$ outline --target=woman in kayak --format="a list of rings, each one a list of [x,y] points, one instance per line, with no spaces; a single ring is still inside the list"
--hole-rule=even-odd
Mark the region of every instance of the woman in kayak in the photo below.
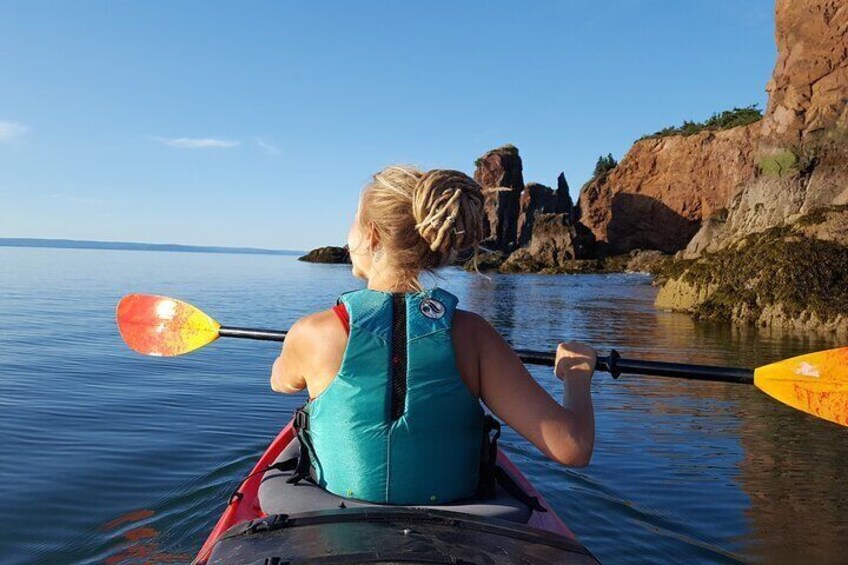
[[[336,307],[307,316],[293,325],[272,370],[271,385],[276,392],[292,393],[308,389],[310,399],[300,417],[301,454],[307,457],[312,479],[333,493],[366,501],[399,504],[444,503],[476,495],[482,472],[481,453],[488,437],[480,401],[497,417],[555,461],[572,466],[585,466],[591,459],[595,432],[590,383],[596,360],[595,350],[577,343],[561,344],[557,347],[555,373],[564,383],[564,399],[560,405],[535,381],[513,350],[488,322],[474,313],[456,309],[457,298],[442,289],[422,290],[419,275],[449,264],[456,254],[475,249],[484,236],[483,193],[479,185],[462,172],[446,170],[421,171],[409,166],[391,166],[376,174],[364,190],[348,239],[354,275],[367,281],[367,289],[344,294]]]

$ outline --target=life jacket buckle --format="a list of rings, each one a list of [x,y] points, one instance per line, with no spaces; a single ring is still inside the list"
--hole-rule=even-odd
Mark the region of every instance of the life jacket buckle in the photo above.
[[[304,410],[302,408],[298,408],[294,413],[293,424],[294,429],[298,431],[308,430],[309,414]]]

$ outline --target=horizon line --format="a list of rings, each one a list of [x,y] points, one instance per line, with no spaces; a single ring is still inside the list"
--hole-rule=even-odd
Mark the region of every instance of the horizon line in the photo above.
[[[285,255],[300,255],[306,251],[289,249],[276,249],[249,247],[236,247],[213,245],[196,245],[172,243],[158,243],[100,240],[89,240],[57,238],[1,237],[0,238],[0,247],[63,248],[114,250],[147,251],[198,252],[246,254]]]

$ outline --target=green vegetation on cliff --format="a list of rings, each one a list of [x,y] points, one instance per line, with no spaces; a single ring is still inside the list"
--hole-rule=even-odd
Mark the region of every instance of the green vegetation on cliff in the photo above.
[[[780,150],[762,157],[757,164],[761,172],[766,175],[780,177],[795,173],[798,169],[798,158],[795,153],[789,150]]]
[[[688,136],[705,131],[720,131],[751,124],[760,120],[763,115],[757,104],[741,108],[735,108],[714,114],[704,122],[684,121],[682,125],[667,127],[652,134],[643,136],[640,140],[657,138],[676,135]]]

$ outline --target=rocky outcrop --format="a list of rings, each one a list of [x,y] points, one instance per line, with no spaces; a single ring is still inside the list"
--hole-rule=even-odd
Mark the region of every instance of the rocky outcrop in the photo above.
[[[846,88],[848,84],[848,7],[844,0],[777,0],[775,13],[778,56],[772,78],[766,87],[769,97],[767,112],[763,122],[763,135],[765,143],[778,147],[793,147],[831,130],[848,128],[848,108],[846,104]]]
[[[614,169],[593,179],[582,188],[578,205],[580,221],[590,229],[604,250],[612,254],[624,253],[634,249],[654,249],[669,253],[683,249],[700,227],[701,221],[726,206],[727,202],[754,173],[756,164],[754,151],[759,125],[753,124],[722,131],[707,131],[687,136],[679,135],[645,139],[637,142]]]
[[[669,256],[657,250],[633,250],[626,256],[622,257],[624,260],[624,268],[614,270],[631,273],[636,273],[651,274],[657,272],[668,261]]]
[[[506,145],[488,152],[477,160],[474,178],[487,192],[485,199],[485,246],[496,250],[507,251],[514,249],[518,240],[518,219],[521,193],[524,189],[524,182],[522,170],[522,162],[517,148],[511,145]]]
[[[347,247],[342,247],[328,246],[315,249],[311,251],[307,254],[298,258],[301,261],[316,263],[341,264],[351,264],[349,251]]]
[[[532,234],[534,222],[537,214],[552,210],[555,206],[555,196],[554,192],[551,188],[535,182],[531,182],[525,187],[520,196],[517,228],[518,230],[518,246],[526,245],[530,241]]]
[[[848,247],[848,205],[839,205],[819,209],[803,217],[792,226],[794,230],[805,237],[833,242]]]
[[[563,171],[560,173],[557,179],[557,188],[555,192],[552,207],[548,212],[555,213],[564,213],[570,216],[573,222],[574,218],[574,204],[570,193],[570,189]]]
[[[532,182],[528,183],[521,194],[520,199],[518,222],[518,246],[526,246],[531,240],[535,218],[541,213],[564,214],[574,224],[573,210],[574,206],[569,191],[569,187],[563,172],[559,174],[556,191],[542,184]]]
[[[468,271],[475,271],[477,272],[498,270],[507,257],[502,253],[498,251],[488,251],[486,252],[481,252],[461,262],[464,269]]]
[[[724,248],[744,237],[776,226],[791,225],[807,214],[825,209],[840,210],[836,215],[847,213],[841,205],[848,204],[848,147],[842,148],[829,144],[806,149],[815,152],[815,158],[809,158],[807,163],[799,163],[797,158],[787,149],[783,154],[791,156],[784,161],[793,163],[779,172],[763,171],[732,199],[726,210],[707,221],[690,242],[682,255],[687,259],[699,257],[706,252],[714,252]],[[840,224],[834,219],[820,229],[817,237],[824,239],[834,239],[826,233],[828,225],[835,226]],[[769,162],[766,157],[761,162]]]
[[[534,272],[551,269],[563,269],[571,266],[573,261],[594,257],[594,238],[589,230],[579,224],[573,224],[568,214],[560,214],[541,214],[536,216],[529,245],[513,252],[499,268],[504,272]]]
[[[474,178],[486,192],[484,221],[486,236],[482,244],[485,248],[504,254],[508,254],[517,248],[528,244],[532,236],[535,218],[541,213],[564,213],[571,217],[574,207],[567,182],[563,172],[558,177],[556,190],[539,183],[531,182],[525,186],[523,176],[523,164],[517,148],[512,145],[507,145],[491,150],[477,160]]]

